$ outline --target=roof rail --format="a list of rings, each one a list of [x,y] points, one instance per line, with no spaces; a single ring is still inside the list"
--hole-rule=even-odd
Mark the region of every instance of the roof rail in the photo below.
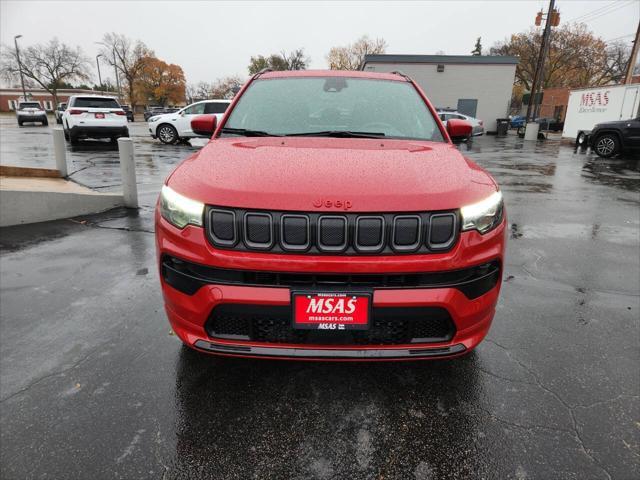
[[[411,80],[411,79],[408,75],[403,72],[399,70],[396,70],[389,73],[401,76],[410,82]]]
[[[252,80],[257,78],[261,75],[265,73],[273,71],[273,69],[268,67],[264,68],[255,74],[254,75],[252,78]]]

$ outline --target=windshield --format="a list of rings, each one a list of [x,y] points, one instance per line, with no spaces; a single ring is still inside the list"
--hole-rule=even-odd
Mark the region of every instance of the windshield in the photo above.
[[[34,108],[39,109],[41,108],[39,103],[35,102],[29,102],[27,103],[20,103],[19,108],[19,109]]]
[[[96,108],[120,108],[119,104],[115,99],[109,98],[104,98],[87,97],[83,98],[76,98],[73,107]]]
[[[244,134],[241,130],[277,135],[332,134],[343,132],[366,134],[388,138],[402,138],[435,141],[444,141],[435,119],[418,93],[411,83],[395,81],[338,77],[292,78],[262,79],[254,81],[241,97],[224,126],[223,133]]]

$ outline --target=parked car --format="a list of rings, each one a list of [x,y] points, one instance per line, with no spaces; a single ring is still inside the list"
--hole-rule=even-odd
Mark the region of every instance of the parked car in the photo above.
[[[122,107],[123,111],[124,110],[128,121],[133,122],[134,122],[134,114],[130,106],[125,104],[120,106]]]
[[[437,109],[437,112],[440,118],[446,127],[448,120],[453,119],[465,120],[471,124],[473,128],[472,133],[473,136],[480,136],[484,134],[484,130],[483,121],[467,115],[461,113],[454,110]]]
[[[557,132],[562,130],[564,126],[564,122],[559,121],[558,119],[552,118],[548,118],[539,118],[534,121],[540,125],[539,129],[541,130]]]
[[[54,112],[55,119],[57,124],[62,124],[62,116],[64,112],[66,109],[67,104],[68,103],[64,102],[59,104]]]
[[[524,116],[514,116],[510,118],[510,128],[513,129],[518,129],[524,127],[525,127],[526,121],[526,117]]]
[[[115,98],[106,96],[92,95],[77,95],[71,97],[68,102],[68,106],[63,115],[63,126],[65,137],[72,145],[76,145],[81,138],[110,138],[113,143],[118,137],[129,137],[126,114]]]
[[[165,113],[166,113],[164,107],[150,107],[146,109],[145,110],[143,114],[144,120],[146,121],[153,116],[158,115]]]
[[[598,155],[604,158],[609,158],[624,152],[640,152],[640,117],[634,119],[606,122],[595,125],[589,136],[589,143],[593,151]]]
[[[404,75],[394,73],[329,71],[277,72],[257,74],[220,122],[215,115],[199,115],[191,121],[194,132],[215,136],[199,151],[176,167],[162,188],[155,216],[155,231],[161,284],[167,315],[176,335],[189,347],[202,352],[231,356],[302,359],[389,360],[455,357],[473,350],[488,333],[498,300],[504,262],[506,219],[501,192],[490,174],[462,154],[452,143],[466,139],[473,129],[466,120],[449,119],[446,129],[420,87]]]
[[[38,101],[19,101],[16,110],[16,116],[19,127],[26,123],[41,123],[43,127],[48,125],[48,118],[46,112]]]
[[[190,105],[176,112],[172,113],[157,115],[149,118],[148,122],[150,135],[155,139],[159,139],[162,143],[169,144],[199,136],[192,131],[191,126],[191,120],[195,117],[202,114],[213,114],[221,118],[231,102],[230,100],[205,100]]]
[[[164,114],[178,112],[181,108],[179,107],[151,107],[145,110],[143,115],[146,122],[147,120],[153,116]]]

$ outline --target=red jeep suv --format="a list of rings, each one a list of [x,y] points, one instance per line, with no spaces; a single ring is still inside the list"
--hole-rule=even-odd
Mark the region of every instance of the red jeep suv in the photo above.
[[[192,123],[195,132],[212,134],[212,141],[177,167],[163,186],[156,212],[156,238],[161,281],[167,315],[176,334],[190,348],[221,355],[297,359],[370,360],[400,360],[451,357],[470,351],[482,340],[490,327],[499,295],[505,244],[505,214],[501,193],[493,177],[460,153],[451,140],[470,135],[471,126],[462,120],[450,121],[445,129],[421,88],[401,73],[320,71],[259,72],[243,87],[219,123],[211,116],[197,117]]]

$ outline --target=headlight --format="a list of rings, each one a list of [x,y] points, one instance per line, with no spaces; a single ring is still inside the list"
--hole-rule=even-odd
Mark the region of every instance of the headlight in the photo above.
[[[499,225],[502,220],[503,214],[503,200],[501,191],[497,191],[487,198],[477,203],[465,206],[461,208],[462,222],[462,230],[470,230],[477,229],[482,235]]]
[[[179,194],[165,184],[162,188],[160,198],[160,210],[162,217],[175,226],[182,229],[189,224],[198,226],[202,226],[203,220],[204,204],[195,200],[190,199],[184,196]]]
[[[154,122],[158,121],[160,117],[158,116],[154,116],[149,118],[148,122]]]

